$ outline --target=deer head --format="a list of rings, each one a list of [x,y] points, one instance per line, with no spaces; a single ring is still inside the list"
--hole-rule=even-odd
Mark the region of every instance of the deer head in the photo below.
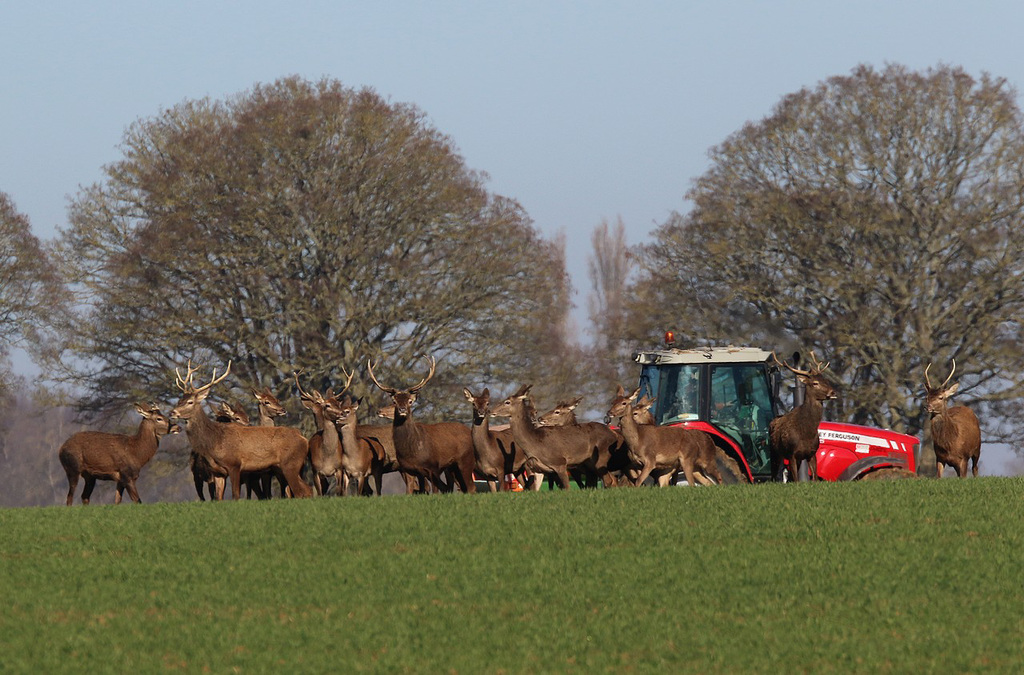
[[[634,404],[639,393],[640,389],[635,389],[631,394],[627,395],[623,387],[618,384],[615,396],[612,401],[607,414],[611,417],[616,418],[621,418],[626,414],[627,406]]]
[[[489,388],[484,388],[480,395],[475,395],[467,388],[463,388],[464,395],[473,408],[474,422],[478,423],[487,418],[490,414],[490,395]]]
[[[251,392],[262,410],[270,417],[280,417],[287,414],[285,409],[278,399],[272,392],[269,387],[265,387],[261,390],[252,387]]]
[[[946,386],[952,378],[955,371],[955,358],[952,361],[952,368],[948,376],[941,385],[935,387],[931,384],[928,373],[931,363],[925,368],[925,387],[927,399],[927,409],[933,416],[941,414],[946,410],[946,402],[958,389],[960,383],[955,383],[947,388]]]
[[[202,414],[201,403],[209,394],[212,387],[222,381],[230,374],[231,364],[230,360],[224,372],[218,379],[216,369],[213,370],[213,377],[209,383],[197,388],[193,385],[193,378],[198,369],[191,366],[191,361],[189,360],[184,378],[177,367],[175,368],[176,376],[176,385],[184,394],[170,414],[170,418],[189,419],[198,413]]]
[[[820,363],[811,350],[810,355],[813,366],[808,370],[801,370],[790,365],[786,362],[780,362],[773,350],[772,357],[776,364],[789,370],[805,385],[808,400],[812,399],[820,402],[838,398],[837,392],[823,376],[823,372],[828,368],[829,362]]]
[[[153,422],[155,426],[155,432],[157,436],[176,433],[180,430],[176,425],[172,425],[169,419],[163,415],[156,403],[149,403],[148,405],[136,404],[135,409],[142,417]]]
[[[394,405],[394,418],[398,420],[409,417],[412,406],[415,402],[418,393],[435,374],[436,362],[431,355],[429,372],[419,383],[405,390],[401,390],[383,385],[378,381],[373,372],[373,365],[368,359],[367,366],[369,375],[374,384],[392,398]]]
[[[250,425],[250,420],[248,415],[238,404],[222,401],[217,408],[215,412],[216,419],[220,422],[231,422],[246,425]]]
[[[538,426],[562,426],[576,423],[576,417],[574,411],[582,400],[582,395],[573,400],[558,402],[553,409],[541,415],[537,419]]]

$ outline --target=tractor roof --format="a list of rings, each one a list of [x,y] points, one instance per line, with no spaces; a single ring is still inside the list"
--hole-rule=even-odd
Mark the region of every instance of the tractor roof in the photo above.
[[[712,347],[689,349],[670,348],[640,351],[634,354],[634,361],[643,365],[654,364],[738,363],[763,363],[771,357],[771,352],[757,348],[730,346],[726,347]]]

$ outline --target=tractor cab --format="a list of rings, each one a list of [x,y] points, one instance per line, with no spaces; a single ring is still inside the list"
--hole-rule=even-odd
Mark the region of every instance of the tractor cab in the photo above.
[[[633,358],[641,367],[639,381],[640,395],[655,399],[651,411],[658,425],[680,425],[710,433],[717,446],[736,463],[741,474],[737,479],[755,482],[778,480],[780,476],[772,476],[769,440],[769,422],[783,412],[779,407],[780,374],[770,351],[749,347],[716,347],[685,349],[675,348],[668,332],[665,348],[637,352]],[[851,480],[881,469],[914,470],[919,439],[887,430],[822,421],[819,427],[820,444],[817,460],[819,476],[826,480]]]

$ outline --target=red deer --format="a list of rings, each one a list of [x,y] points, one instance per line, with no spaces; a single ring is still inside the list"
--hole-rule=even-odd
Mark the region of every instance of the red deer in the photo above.
[[[314,421],[317,431],[308,439],[308,457],[313,470],[313,488],[317,495],[327,494],[330,477],[335,479],[337,493],[344,495],[345,484],[342,467],[342,455],[341,440],[333,421],[328,420],[326,410],[329,401],[333,400],[333,392],[330,388],[324,395],[315,390],[310,393],[302,389],[297,371],[294,375],[296,386],[299,392],[302,405],[313,413]],[[347,380],[343,393],[351,383],[353,375],[346,372]]]
[[[367,363],[369,376],[375,385],[390,396],[394,405],[394,416],[392,434],[400,469],[403,473],[428,480],[443,491],[451,491],[454,487],[441,480],[442,474],[450,469],[461,490],[470,493],[476,492],[473,477],[475,459],[471,431],[466,425],[456,422],[443,422],[431,424],[419,424],[413,419],[412,408],[419,392],[434,375],[436,363],[432,357],[430,367],[426,377],[409,389],[401,390],[383,385],[375,378],[371,362]]]
[[[398,470],[392,435],[392,425],[358,425],[358,410],[360,406],[360,400],[347,397],[330,399],[325,409],[325,416],[335,425],[340,437],[342,449],[343,487],[342,494],[347,494],[350,485],[354,483],[356,495],[367,495],[371,493],[367,485],[367,477],[374,476],[376,495],[381,495],[384,473]],[[407,492],[413,492],[407,480]]]
[[[958,382],[946,388],[955,371],[955,360],[953,360],[951,372],[944,382],[936,388],[932,386],[928,377],[928,370],[931,364],[925,369],[927,409],[931,416],[931,431],[937,466],[937,477],[941,477],[945,465],[953,466],[959,478],[967,477],[968,460],[971,460],[972,475],[977,477],[981,446],[981,436],[979,423],[975,414],[970,408],[963,406],[947,407],[947,401],[959,388]]]
[[[641,425],[636,422],[634,403],[639,393],[639,389],[634,390],[628,397],[620,384],[608,411],[609,416],[619,419],[631,463],[637,468],[633,481],[634,485],[642,485],[649,476],[654,476],[662,486],[668,485],[675,474],[682,471],[689,485],[696,485],[698,481],[706,483],[705,477],[721,484],[722,478],[717,465],[715,444],[709,435],[701,431],[678,426]]]
[[[598,461],[605,487],[611,487],[619,482],[614,474],[623,472],[629,467],[624,440],[621,434],[607,425],[599,422],[579,422],[576,417],[575,410],[584,397],[580,396],[570,401],[561,401],[551,410],[536,417],[537,426],[562,426],[575,425],[587,430],[590,435],[591,442],[601,449]],[[573,477],[580,484],[580,471],[572,471]]]
[[[227,472],[232,484],[233,498],[240,499],[241,472],[257,472],[270,469],[290,488],[293,496],[308,497],[311,489],[301,479],[300,475],[307,453],[307,441],[297,430],[287,427],[244,426],[236,424],[220,424],[209,418],[201,405],[214,385],[224,380],[230,373],[230,361],[225,372],[218,378],[215,369],[210,383],[197,388],[191,382],[195,372],[190,363],[185,378],[176,370],[176,382],[183,394],[170,417],[187,420],[187,432],[192,448],[204,458],[216,472]]]
[[[485,388],[480,395],[474,395],[469,388],[464,388],[463,392],[473,411],[472,436],[476,458],[476,472],[487,480],[489,491],[494,492],[505,489],[505,475],[522,473],[522,467],[525,462],[525,455],[514,445],[511,429],[491,430],[489,420],[491,416],[489,388]]]
[[[799,481],[799,468],[802,461],[807,460],[810,479],[817,479],[816,456],[819,445],[818,427],[822,419],[823,401],[837,399],[837,393],[822,375],[828,364],[819,362],[811,351],[812,368],[808,370],[801,370],[779,361],[773,352],[775,363],[793,372],[806,389],[803,402],[788,413],[772,420],[769,424],[769,436],[773,476],[778,476],[782,469],[783,460],[788,460],[791,481]]]
[[[155,404],[147,406],[136,405],[135,409],[143,418],[134,436],[93,431],[78,431],[64,442],[58,452],[59,459],[68,477],[69,487],[66,504],[71,507],[80,475],[86,480],[80,500],[84,506],[88,504],[97,480],[108,480],[116,482],[115,504],[119,504],[126,489],[131,500],[137,503],[141,501],[135,485],[140,472],[156,453],[160,437],[178,430],[176,425],[172,425]]]
[[[569,489],[569,469],[580,469],[590,478],[599,477],[609,486],[612,480],[608,473],[609,449],[596,433],[583,425],[539,426],[533,418],[529,392],[533,385],[524,385],[504,401],[503,408],[509,411],[514,442],[521,448],[526,458],[526,468],[533,473],[554,474],[562,489]],[[539,489],[539,481],[533,481],[533,490]]]

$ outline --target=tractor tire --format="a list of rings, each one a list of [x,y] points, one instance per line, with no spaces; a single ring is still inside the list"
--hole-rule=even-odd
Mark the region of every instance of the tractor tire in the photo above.
[[[856,480],[898,480],[915,478],[919,477],[915,473],[901,468],[883,468],[864,474]]]
[[[716,463],[722,478],[722,484],[730,484],[747,483],[749,482],[745,473],[740,467],[737,461],[731,457],[720,448],[716,448]]]

